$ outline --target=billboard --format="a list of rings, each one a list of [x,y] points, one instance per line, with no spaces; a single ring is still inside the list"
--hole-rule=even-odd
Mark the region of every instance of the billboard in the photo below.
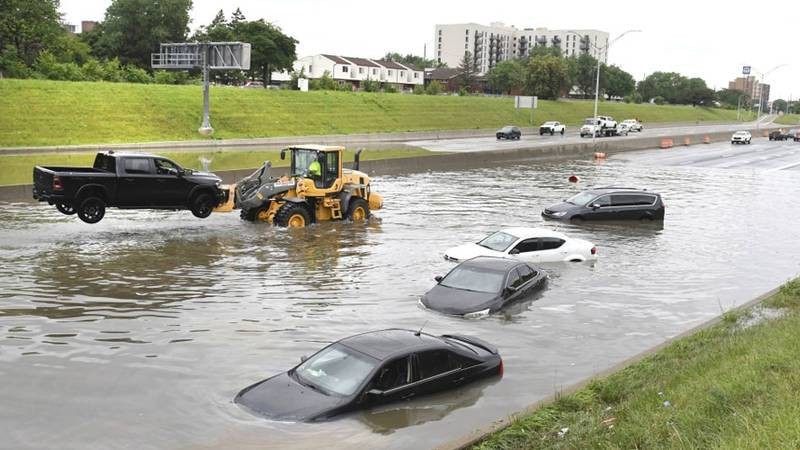
[[[518,109],[524,108],[531,109],[537,109],[538,98],[535,96],[515,96],[515,108]]]

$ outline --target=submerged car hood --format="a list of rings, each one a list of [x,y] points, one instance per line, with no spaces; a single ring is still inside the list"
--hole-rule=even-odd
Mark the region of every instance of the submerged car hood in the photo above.
[[[447,249],[445,253],[446,257],[460,261],[462,261],[480,256],[488,256],[501,257],[506,256],[504,253],[492,250],[474,243],[469,243]]]
[[[550,212],[558,212],[567,211],[571,210],[577,206],[573,204],[566,202],[561,202],[559,203],[553,204],[547,207],[546,210]]]
[[[308,421],[323,417],[329,412],[344,403],[346,399],[327,395],[299,383],[287,373],[282,373],[248,387],[238,393],[234,401],[255,413],[270,419],[284,421]]]
[[[469,313],[483,310],[488,308],[493,311],[497,309],[501,306],[500,295],[493,293],[486,293],[463,290],[437,285],[425,294],[421,300],[426,307],[446,314],[457,315],[463,315]]]

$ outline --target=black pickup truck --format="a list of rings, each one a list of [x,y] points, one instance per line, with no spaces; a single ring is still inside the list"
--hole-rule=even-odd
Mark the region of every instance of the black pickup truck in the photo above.
[[[225,200],[225,192],[219,188],[221,179],[213,174],[184,169],[169,159],[155,155],[106,151],[97,154],[93,167],[48,167],[36,166],[33,171],[34,186],[33,198],[54,205],[61,212],[68,215],[77,213],[80,219],[87,223],[97,223],[104,217],[106,207],[115,207],[127,209],[167,209],[171,210],[188,209],[198,218],[208,217],[216,206]]]

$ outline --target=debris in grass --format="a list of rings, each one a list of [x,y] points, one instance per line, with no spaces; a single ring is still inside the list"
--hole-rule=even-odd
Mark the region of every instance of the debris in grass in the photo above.
[[[616,423],[616,418],[614,417],[609,417],[601,422],[600,425],[607,428],[613,428],[615,421]]]
[[[667,408],[671,406],[671,403],[668,401],[664,401],[663,404],[664,407]]]
[[[567,427],[563,428],[561,428],[561,429],[558,433],[558,437],[561,438],[563,438],[569,430],[569,428]]]

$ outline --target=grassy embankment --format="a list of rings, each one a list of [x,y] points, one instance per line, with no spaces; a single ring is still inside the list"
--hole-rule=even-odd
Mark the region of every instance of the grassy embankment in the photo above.
[[[201,158],[209,161],[209,170],[214,171],[255,168],[260,166],[267,160],[271,161],[274,167],[283,167],[288,165],[288,160],[280,161],[278,149],[265,151],[227,151],[205,152],[176,152],[158,153],[173,160],[184,167],[202,169]],[[92,166],[95,157],[95,153],[47,153],[43,154],[16,155],[0,156],[0,185],[32,184],[32,170],[35,165],[52,166]],[[410,148],[398,150],[374,150],[366,149],[361,156],[362,161],[369,160],[398,158],[429,155],[431,152],[421,149]],[[345,153],[345,162],[353,161],[353,152],[348,149]]]
[[[476,446],[477,449],[594,448],[711,448],[800,449],[800,291],[800,278],[782,287],[779,293],[764,302],[764,306],[745,311],[726,313],[721,323],[675,342],[663,350],[606,378],[593,381],[586,387],[520,419]],[[758,321],[753,319],[773,315],[781,317]]]
[[[796,114],[791,114],[789,115],[785,115],[781,116],[776,119],[775,123],[786,125],[800,125],[800,115]]]
[[[0,147],[120,143],[205,139],[197,134],[202,106],[201,88],[196,86],[145,85],[139,84],[4,79],[0,84]],[[498,127],[509,123],[526,124],[530,117],[529,110],[515,111],[511,98],[436,96],[318,91],[306,92],[214,87],[211,91],[211,116],[216,139],[304,135],[489,128]],[[646,123],[713,121],[734,121],[737,113],[730,110],[642,104],[602,103],[600,113],[621,118],[637,117]],[[573,126],[592,115],[593,107],[591,101],[541,101],[535,115],[535,121],[558,120]]]

